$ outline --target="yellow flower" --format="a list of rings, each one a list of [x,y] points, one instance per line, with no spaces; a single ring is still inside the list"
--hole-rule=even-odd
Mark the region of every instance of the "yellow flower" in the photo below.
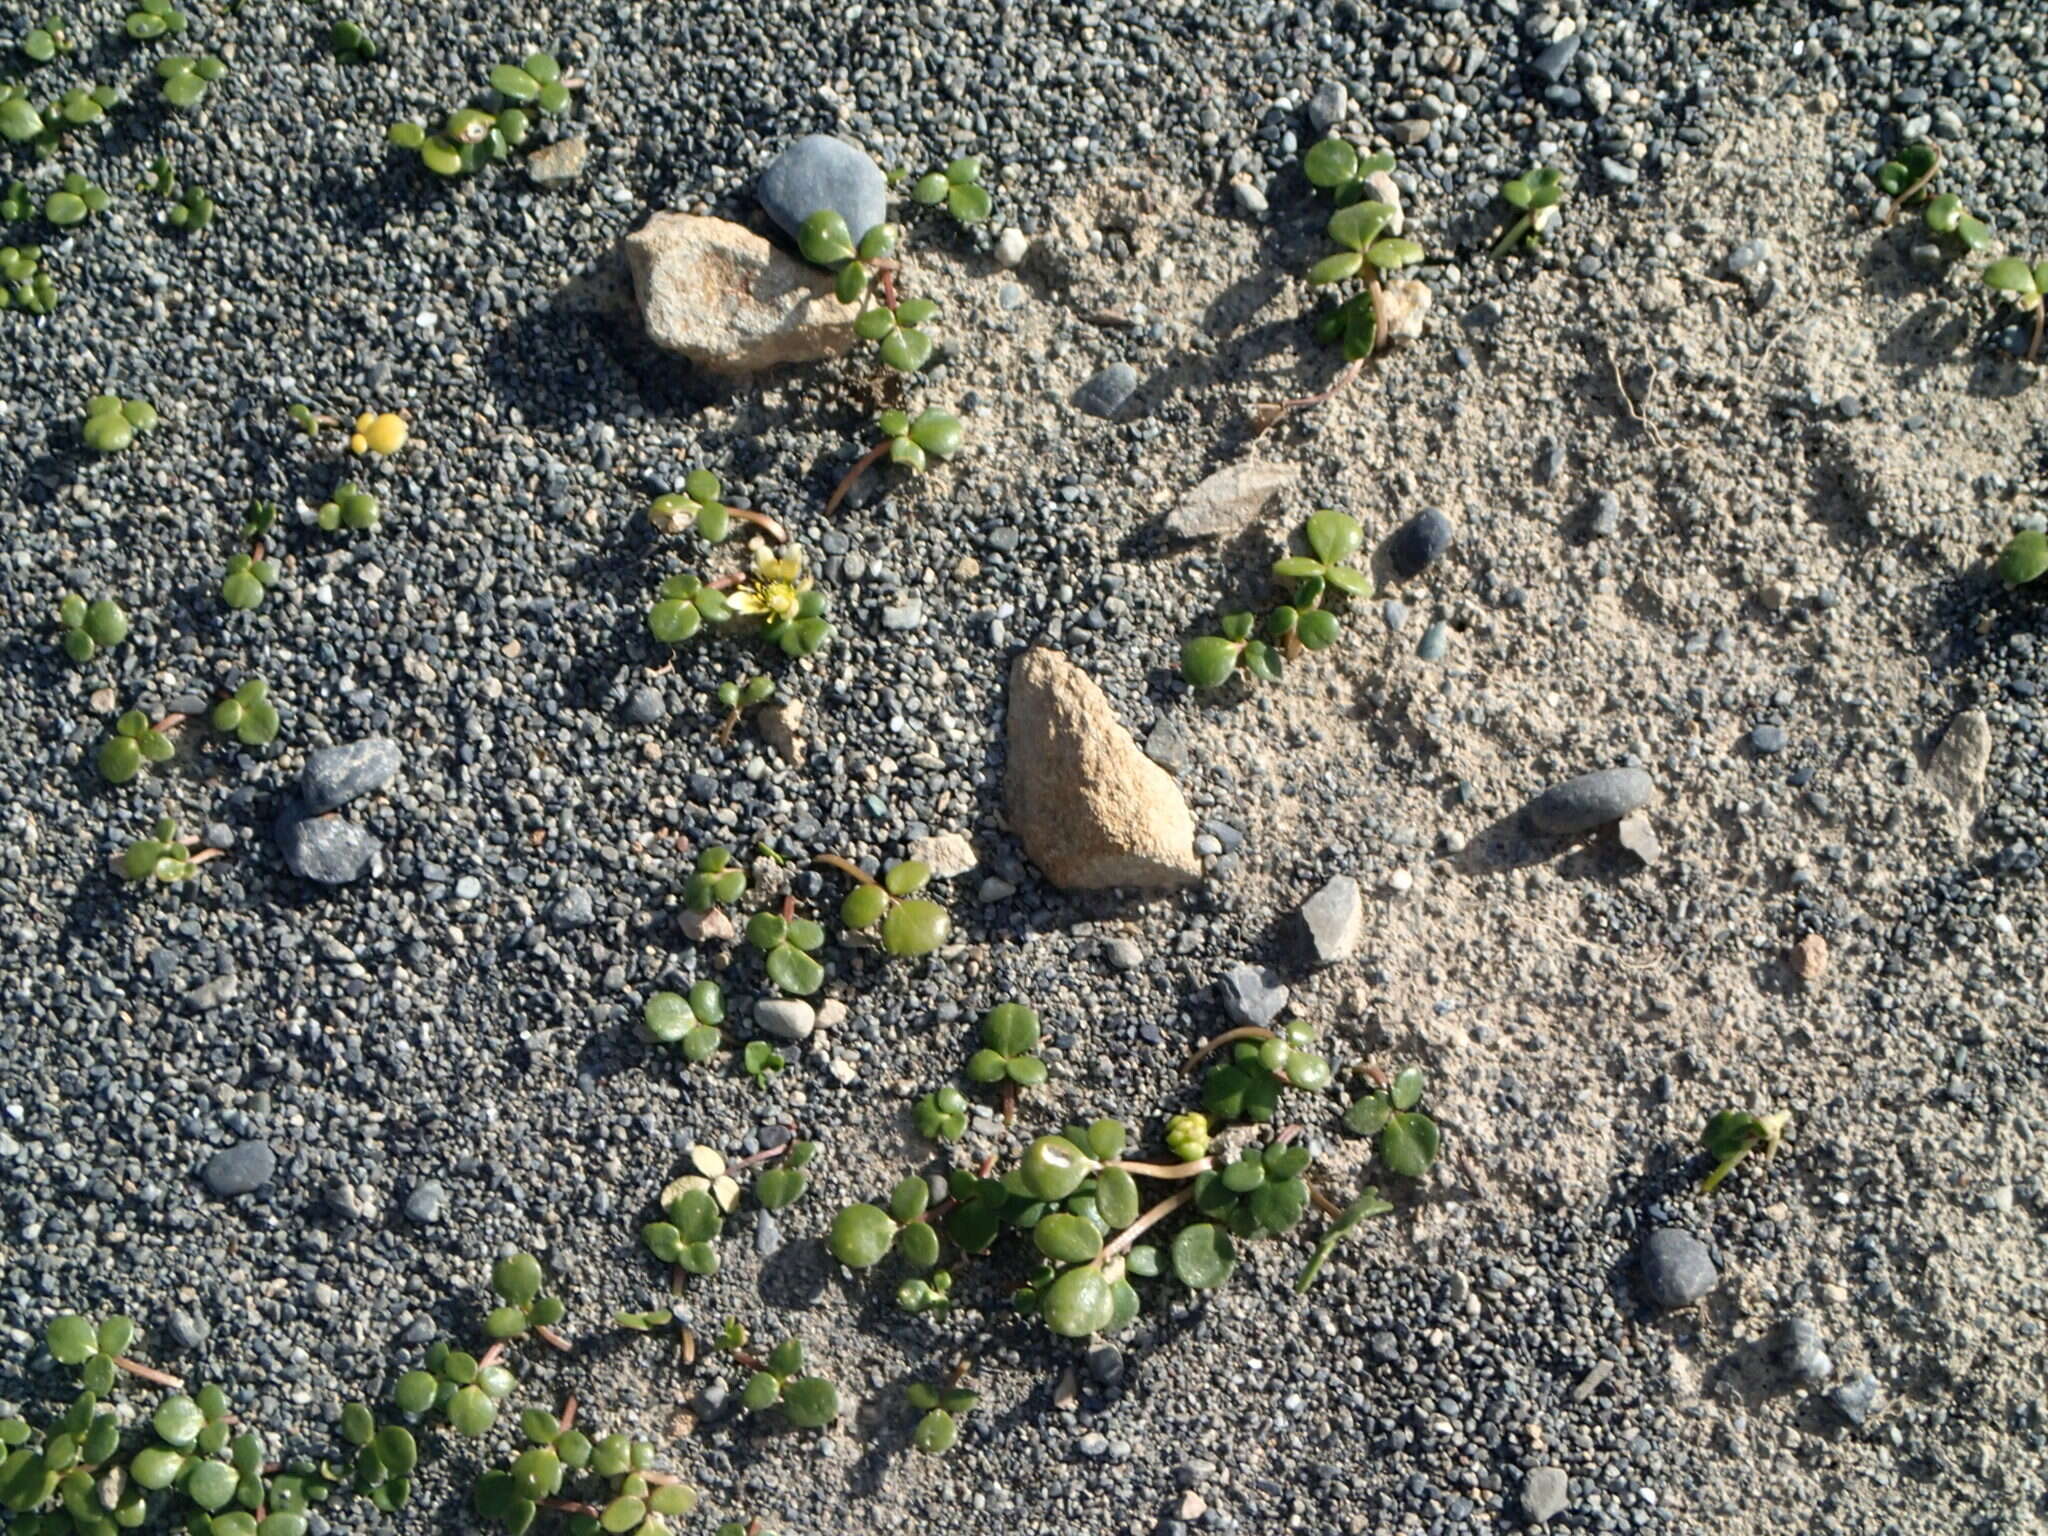
[[[797,617],[802,592],[810,586],[810,579],[801,574],[801,551],[789,546],[784,554],[777,556],[764,553],[756,559],[754,576],[735,591],[729,601],[730,610],[743,615],[758,615],[773,620],[791,621]]]

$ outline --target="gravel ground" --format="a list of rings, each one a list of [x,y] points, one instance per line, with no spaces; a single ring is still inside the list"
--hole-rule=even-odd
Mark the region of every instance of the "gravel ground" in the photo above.
[[[541,1253],[568,1302],[574,1357],[533,1361],[534,1389],[655,1439],[716,1512],[784,1530],[1426,1532],[1716,1530],[1767,1506],[1787,1530],[2025,1533],[2048,1519],[2043,1154],[2041,609],[2000,595],[1987,563],[2013,525],[2042,517],[2048,442],[2037,379],[1997,351],[1991,307],[1867,219],[1881,153],[1926,131],[2015,250],[2048,233],[2041,155],[2048,40],[2023,6],[1481,9],[951,7],[856,16],[837,31],[787,4],[491,18],[395,2],[370,18],[387,56],[361,70],[327,60],[311,19],[195,11],[191,41],[231,67],[194,116],[139,107],[33,176],[89,167],[115,205],[49,249],[65,304],[48,320],[0,313],[6,702],[25,734],[3,763],[6,1024],[0,1038],[0,1398],[46,1395],[30,1342],[52,1312],[125,1307],[149,1329],[148,1358],[227,1387],[241,1415],[307,1445],[445,1331],[473,1337],[491,1259],[511,1246]],[[1162,1299],[1109,1351],[1062,1346],[997,1305],[914,1322],[828,1267],[814,1238],[835,1209],[924,1164],[906,1102],[955,1072],[983,1007],[1019,995],[1045,1014],[1052,1081],[1012,1126],[980,1118],[963,1147],[1005,1153],[1068,1115],[1126,1113],[1150,1138],[1187,1097],[1179,1056],[1225,1022],[1213,983],[1245,960],[1274,966],[1340,1062],[1428,1065],[1447,1146],[1437,1172],[1295,1301],[1296,1248],[1274,1244],[1203,1305]],[[961,412],[974,448],[924,481],[872,477],[829,525],[818,510],[890,394],[858,359],[734,383],[691,377],[578,285],[656,207],[764,222],[750,186],[779,145],[822,128],[893,162],[987,154],[997,214],[973,236],[922,223],[911,274],[945,305],[923,397]],[[674,927],[688,853],[713,841],[889,860],[940,831],[972,837],[982,863],[949,883],[958,947],[919,967],[834,948],[828,993],[847,1004],[766,1087],[650,1052],[633,1034],[642,998],[714,964]],[[1003,677],[1030,641],[1069,650],[1179,778],[1208,841],[1203,885],[1151,904],[1051,890],[1001,823]],[[751,1154],[792,1124],[823,1142],[817,1190],[763,1232],[741,1215],[688,1314],[799,1334],[850,1410],[825,1437],[772,1434],[701,1409],[714,1380],[602,1325],[660,1293],[636,1232],[693,1142]],[[656,648],[642,619],[658,580],[697,557],[660,544],[643,507],[700,462],[796,527],[834,599],[843,642],[782,682],[805,707],[801,761],[712,735],[734,648]],[[1297,170],[1312,102],[1392,145],[1437,302],[1428,333],[1335,402],[1251,443],[1245,404],[1327,383],[1298,275],[1322,244]],[[1177,645],[1314,504],[1352,509],[1376,540],[1423,505],[1452,517],[1452,553],[1279,688],[1192,700],[1173,672]],[[444,188],[381,146],[384,123],[455,103],[492,62],[544,44],[585,70],[589,168],[557,191],[505,168]],[[403,771],[348,812],[385,844],[380,874],[333,891],[291,877],[270,835],[310,749],[394,737]],[[190,725],[176,761],[116,790],[91,765],[115,712],[208,695],[263,675],[285,721],[277,745],[243,752]],[[1545,784],[1628,761],[1657,778],[1651,866],[1603,840],[1545,861],[1517,845],[1509,816]],[[1302,489],[1222,548],[1171,542],[1157,518],[1207,471],[1254,453],[1302,468]],[[1495,183],[1545,157],[1578,178],[1557,243],[1533,262],[1483,261]],[[1698,1196],[1697,1129],[1736,1102],[1795,1112],[1780,1162]],[[229,849],[190,887],[138,893],[103,863],[166,809]],[[250,496],[284,503],[283,580],[258,613],[224,616],[215,587]],[[900,1387],[967,1358],[986,1397],[950,1458],[915,1458]],[[284,405],[404,410],[415,440],[375,467],[290,435]],[[1312,972],[1290,912],[1339,871],[1368,892],[1360,958]],[[50,616],[71,587],[123,600],[135,635],[83,671],[63,661]],[[1675,1225],[1703,1238],[1717,1284],[1668,1314],[1645,1297],[1645,1236]],[[103,389],[152,399],[164,426],[113,460],[81,453],[76,420]],[[159,152],[221,203],[214,229],[177,238],[133,187]],[[392,1528],[466,1530],[470,1447],[452,1446]],[[328,536],[298,521],[347,473],[384,498],[378,533]],[[137,80],[153,55],[73,19],[91,51],[37,78]],[[1968,708],[1989,723],[1989,771],[1958,785],[1935,773],[1942,734]],[[1116,361],[1140,380],[1115,423],[1079,414],[1073,391]],[[1798,1376],[1771,1342],[1801,1318],[1829,1358]],[[1831,946],[1829,976],[1802,988],[1784,957],[1809,932]],[[1014,273],[991,254],[1010,225],[1033,242]],[[1362,1174],[1355,1144],[1328,1140],[1335,1184]]]

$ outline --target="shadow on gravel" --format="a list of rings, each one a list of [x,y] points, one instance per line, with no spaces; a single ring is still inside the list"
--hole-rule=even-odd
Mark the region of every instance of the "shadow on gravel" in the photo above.
[[[1547,837],[1531,833],[1519,808],[1474,834],[1463,851],[1445,861],[1456,872],[1477,877],[1498,875],[1541,864],[1556,863],[1559,874],[1572,879],[1591,880],[1615,886],[1644,869],[1642,861],[1619,845],[1612,826],[1578,837]]]

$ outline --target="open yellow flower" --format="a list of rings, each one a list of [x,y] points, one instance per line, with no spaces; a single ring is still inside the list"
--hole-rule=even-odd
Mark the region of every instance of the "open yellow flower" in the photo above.
[[[730,610],[743,615],[758,615],[771,620],[791,621],[797,617],[801,595],[812,583],[802,572],[801,552],[793,547],[786,547],[782,554],[762,553],[757,559],[753,577],[735,590],[729,601]]]

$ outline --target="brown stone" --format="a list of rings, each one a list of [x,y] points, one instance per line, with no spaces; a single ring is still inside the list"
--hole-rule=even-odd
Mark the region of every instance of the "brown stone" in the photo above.
[[[1064,889],[1149,888],[1184,885],[1201,878],[1192,817],[1173,779],[1138,748],[1100,688],[1060,652],[1036,648],[1019,655],[1011,669],[1008,705],[1006,793],[1009,819],[1027,854],[1052,883]]]
[[[751,231],[728,221],[664,211],[623,241],[640,311],[651,341],[714,371],[737,373],[838,355],[852,345],[855,308],[837,302],[831,276],[792,257]]]
[[[1809,986],[1816,984],[1824,977],[1829,961],[1829,947],[1821,935],[1809,933],[1802,938],[1792,947],[1788,963],[1794,975]]]

